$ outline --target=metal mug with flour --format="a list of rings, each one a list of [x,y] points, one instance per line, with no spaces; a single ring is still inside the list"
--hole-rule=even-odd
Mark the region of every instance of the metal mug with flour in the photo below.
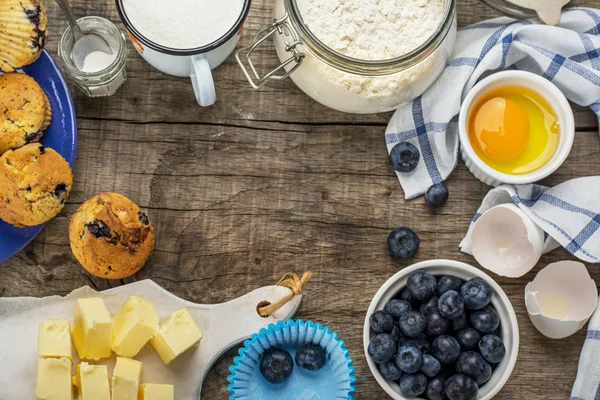
[[[143,58],[155,68],[167,74],[180,77],[190,77],[197,101],[200,105],[205,107],[213,105],[216,100],[216,94],[212,71],[224,62],[234,50],[241,36],[243,25],[249,12],[251,0],[240,0],[241,11],[235,14],[228,29],[223,33],[217,28],[212,34],[220,35],[205,43],[190,42],[199,36],[191,32],[187,35],[176,35],[177,38],[181,38],[179,42],[167,43],[156,39],[160,37],[155,31],[162,25],[165,29],[167,24],[174,22],[167,16],[154,19],[147,18],[143,20],[138,15],[146,16],[142,12],[159,12],[146,2],[139,10],[133,9],[137,14],[132,13],[132,8],[127,5],[128,1],[134,2],[136,0],[116,0],[117,10],[127,30],[134,47]],[[221,13],[214,17],[214,21],[226,21],[223,17],[223,10],[217,10]],[[194,9],[203,11],[206,16],[211,16],[196,1]],[[172,4],[166,3],[169,13],[176,16]],[[201,28],[205,31],[210,31],[204,24]],[[193,14],[185,13],[189,18]],[[196,27],[203,24],[195,23]],[[153,22],[155,27],[150,27]]]

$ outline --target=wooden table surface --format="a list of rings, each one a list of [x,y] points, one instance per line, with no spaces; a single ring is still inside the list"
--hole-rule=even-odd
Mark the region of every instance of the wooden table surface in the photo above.
[[[472,177],[461,163],[449,180],[450,200],[444,208],[432,212],[421,199],[407,202],[389,163],[383,136],[390,115],[349,115],[329,110],[304,95],[290,80],[272,84],[259,91],[252,90],[232,58],[214,72],[219,102],[211,108],[197,107],[189,80],[170,77],[153,69],[130,47],[127,82],[113,98],[89,99],[72,88],[78,117],[79,138],[74,189],[66,207],[27,248],[0,266],[0,296],[35,296],[64,295],[85,284],[101,290],[148,277],[179,296],[198,303],[224,302],[263,285],[275,283],[286,271],[313,271],[298,317],[326,324],[346,341],[356,364],[357,399],[380,399],[387,398],[368,370],[362,345],[362,326],[370,300],[385,280],[410,263],[395,261],[387,254],[386,237],[394,227],[405,225],[417,230],[423,244],[413,262],[443,257],[476,264],[473,258],[459,252],[458,245],[488,188]],[[148,210],[157,233],[156,248],[147,265],[133,277],[119,282],[95,278],[84,272],[70,252],[68,234],[69,219],[82,202],[93,195],[105,191],[121,192]],[[536,269],[520,279],[497,279],[510,298],[517,313],[522,337],[517,368],[497,399],[565,399],[569,397],[585,331],[563,341],[547,340],[533,328],[524,309],[523,288],[547,263],[573,258],[561,249],[544,256]],[[600,174],[598,124],[592,112],[576,108],[577,132],[574,148],[565,165],[543,183],[553,185],[578,176]],[[227,353],[209,373],[201,396],[207,400],[228,399],[226,377],[236,349]],[[71,0],[77,15],[99,15],[119,21],[113,0]],[[271,19],[272,0],[253,0],[242,43]],[[474,0],[458,0],[460,26],[496,16],[494,12]],[[66,25],[55,3],[45,0],[51,18],[49,51],[56,57],[59,38]],[[276,65],[275,53],[266,49],[258,53],[261,66]],[[574,5],[600,7],[600,0],[579,0]],[[600,269],[589,265],[592,276],[600,283]]]

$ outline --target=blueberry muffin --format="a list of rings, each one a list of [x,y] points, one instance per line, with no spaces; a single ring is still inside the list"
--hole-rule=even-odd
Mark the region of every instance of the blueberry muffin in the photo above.
[[[46,10],[40,0],[0,0],[0,71],[11,72],[37,61],[48,39]]]
[[[95,276],[108,279],[121,279],[133,275],[143,267],[152,252],[154,245],[154,229],[147,215],[133,202],[124,196],[116,193],[101,193],[84,202],[72,218],[69,230],[71,248],[76,258],[88,272]]]
[[[0,219],[10,224],[20,227],[39,225],[48,221],[54,217],[62,210],[71,190],[73,182],[73,175],[70,167],[66,160],[54,150],[38,144],[30,144],[21,148],[9,151],[0,157]]]
[[[19,73],[9,73],[0,76],[0,156],[9,150],[18,148],[30,143],[39,141],[44,131],[50,125],[52,117],[52,110],[48,99],[43,90],[33,78],[27,75]]]

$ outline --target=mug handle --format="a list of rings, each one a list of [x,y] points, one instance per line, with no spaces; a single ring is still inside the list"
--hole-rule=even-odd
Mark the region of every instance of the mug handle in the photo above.
[[[201,106],[206,107],[213,105],[216,100],[216,93],[211,70],[208,60],[204,54],[200,54],[192,57],[191,61],[192,63],[192,72],[190,76],[197,101]]]

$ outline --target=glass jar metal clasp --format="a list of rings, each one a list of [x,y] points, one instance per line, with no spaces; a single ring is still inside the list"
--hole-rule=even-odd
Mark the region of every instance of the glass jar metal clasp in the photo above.
[[[306,54],[298,50],[297,46],[302,43],[295,32],[290,26],[288,22],[288,15],[286,14],[282,18],[273,20],[273,23],[257,32],[252,38],[249,45],[240,49],[236,53],[236,59],[248,81],[254,89],[261,89],[270,79],[279,80],[286,79],[299,68]],[[285,35],[286,39],[285,46],[285,51],[291,54],[291,56],[274,69],[265,75],[261,77],[251,59],[253,52],[268,39],[275,34],[281,35]],[[244,64],[243,58],[245,59],[249,68]],[[285,68],[292,65],[290,69]],[[287,40],[288,38],[292,41]]]

